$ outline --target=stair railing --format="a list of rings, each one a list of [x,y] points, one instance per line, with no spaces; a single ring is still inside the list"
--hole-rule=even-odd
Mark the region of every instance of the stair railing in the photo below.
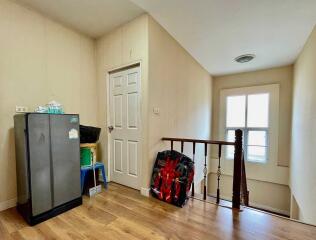
[[[174,142],[181,142],[181,154],[184,150],[184,143],[192,143],[193,149],[193,163],[196,164],[196,144],[204,144],[204,165],[203,172],[204,176],[203,187],[203,200],[206,200],[207,196],[207,178],[208,174],[207,163],[207,149],[208,145],[218,145],[218,156],[217,179],[217,186],[216,203],[219,204],[220,200],[220,190],[221,168],[222,146],[234,146],[234,160],[233,181],[232,204],[232,208],[240,209],[241,201],[242,199],[245,206],[249,206],[249,192],[247,188],[246,172],[245,167],[245,163],[244,159],[243,150],[242,130],[238,129],[239,130],[235,130],[235,142],[220,141],[208,140],[192,139],[184,138],[175,138],[165,137],[161,139],[164,141],[170,141],[171,145],[171,150],[174,150]],[[192,198],[194,195],[194,184],[195,184],[193,179],[191,192]]]

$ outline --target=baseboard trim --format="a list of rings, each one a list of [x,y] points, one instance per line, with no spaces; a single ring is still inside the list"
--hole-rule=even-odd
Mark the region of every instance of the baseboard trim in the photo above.
[[[3,211],[10,208],[15,207],[17,202],[17,198],[12,198],[14,199],[10,199],[6,201],[0,202],[0,211]]]
[[[260,210],[264,210],[278,214],[286,216],[290,216],[290,212],[285,210],[278,209],[268,206],[260,204],[253,202],[250,201],[249,204],[250,209],[251,207],[256,208]],[[232,199],[226,196],[221,196],[221,199],[228,201],[231,201]],[[208,195],[212,197],[216,197],[216,194],[214,193],[212,193]]]
[[[249,203],[250,207],[257,208],[260,210],[266,210],[270,212],[280,214],[286,216],[290,216],[290,211],[289,211],[278,209],[264,205],[259,204],[251,202]]]
[[[150,188],[141,188],[140,193],[141,191],[141,195],[148,197],[150,196],[149,192],[150,194]]]

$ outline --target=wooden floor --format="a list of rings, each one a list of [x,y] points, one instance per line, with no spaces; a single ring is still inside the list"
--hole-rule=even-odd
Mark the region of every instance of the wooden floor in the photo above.
[[[14,208],[4,211],[0,213],[0,239],[29,239],[33,240],[40,239],[73,239],[77,240],[86,239],[92,240],[117,239],[123,240],[144,239],[226,239],[266,239],[270,240],[277,239],[310,240],[316,240],[316,227],[309,226],[246,208],[241,212],[191,199],[184,208],[178,208],[151,198],[142,197],[137,191],[115,184],[110,184],[109,189],[91,199],[85,197],[83,205],[33,227],[27,225]]]

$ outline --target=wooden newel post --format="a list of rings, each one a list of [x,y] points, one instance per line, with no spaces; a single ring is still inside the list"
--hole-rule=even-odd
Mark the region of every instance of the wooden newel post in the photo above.
[[[234,158],[233,187],[232,207],[238,209],[240,209],[241,198],[240,197],[241,184],[242,164],[242,146],[243,142],[242,137],[242,130],[238,129],[239,130],[235,130],[235,149]]]

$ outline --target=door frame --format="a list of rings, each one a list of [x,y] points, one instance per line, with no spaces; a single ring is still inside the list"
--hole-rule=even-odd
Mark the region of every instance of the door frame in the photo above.
[[[140,147],[140,154],[138,154],[139,158],[139,165],[140,163],[139,169],[141,170],[139,174],[139,178],[142,179],[143,153],[142,155],[143,146],[142,135],[143,137],[142,116],[142,64],[141,60],[137,60],[123,65],[111,68],[107,70],[105,78],[106,78],[106,109],[107,107],[106,114],[107,114],[106,119],[106,127],[105,129],[107,133],[107,168],[108,172],[107,181],[110,182],[111,180],[111,143],[112,139],[111,135],[108,130],[108,126],[110,126],[110,113],[111,115],[110,106],[110,76],[112,73],[121,71],[138,66],[139,68],[139,101],[140,107],[139,111],[140,133],[139,145]],[[138,185],[139,191],[141,188],[141,182],[139,182],[139,187]]]

